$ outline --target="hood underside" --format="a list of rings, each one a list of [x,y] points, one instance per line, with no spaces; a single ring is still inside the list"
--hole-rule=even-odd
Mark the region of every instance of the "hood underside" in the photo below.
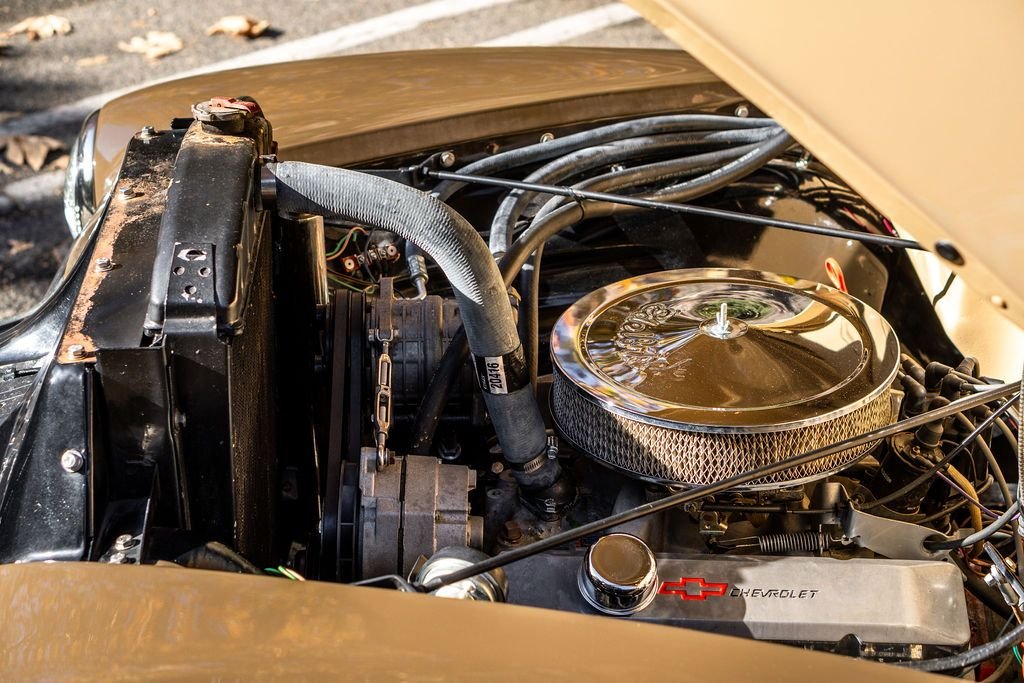
[[[936,241],[949,240],[962,257],[963,265],[952,264],[972,287],[1019,324],[1024,323],[1021,264],[1024,253],[1024,184],[1020,179],[1020,156],[1024,149],[1024,129],[1018,124],[1024,96],[1015,74],[1024,57],[1018,28],[1024,24],[1024,4],[1010,0],[967,5],[913,0],[901,2],[821,3],[816,0],[791,0],[783,5],[749,0],[710,3],[705,0],[627,0],[659,28],[789,130],[801,142],[893,220],[934,251]]]

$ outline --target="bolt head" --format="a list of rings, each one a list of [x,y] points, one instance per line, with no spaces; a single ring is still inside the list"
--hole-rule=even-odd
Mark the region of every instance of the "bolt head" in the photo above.
[[[451,151],[445,151],[440,154],[440,162],[443,167],[448,168],[452,167],[456,161],[456,155]]]
[[[80,451],[73,449],[67,449],[61,454],[60,461],[62,469],[69,473],[76,473],[80,471],[84,465],[85,459],[83,455]]]
[[[99,272],[106,272],[112,270],[114,265],[111,259],[106,257],[100,257],[95,260],[95,270]]]
[[[510,543],[515,543],[522,539],[522,532],[518,522],[511,520],[504,523],[503,535],[506,541]]]
[[[126,550],[130,548],[134,545],[134,537],[130,534],[121,534],[115,539],[114,546],[115,550],[120,551]]]
[[[156,130],[153,126],[147,125],[142,128],[139,132],[139,137],[142,139],[150,139],[157,136],[158,134]]]
[[[504,466],[502,462],[498,461],[492,463],[490,469],[493,474],[497,475],[504,471]]]
[[[122,198],[126,199],[130,199],[136,197],[136,192],[132,188],[128,187],[123,187],[119,193]]]
[[[750,113],[749,107],[744,104],[740,104],[735,108],[734,113],[736,117],[744,118],[748,117]]]
[[[68,347],[68,354],[71,358],[76,359],[80,359],[85,357],[86,353],[85,347],[81,344],[73,344]]]
[[[549,132],[545,132],[540,136],[539,141],[542,143],[550,142],[554,140],[555,137],[553,133]]]
[[[121,564],[127,562],[127,555],[123,552],[118,551],[110,555],[108,559],[108,563],[113,564]]]

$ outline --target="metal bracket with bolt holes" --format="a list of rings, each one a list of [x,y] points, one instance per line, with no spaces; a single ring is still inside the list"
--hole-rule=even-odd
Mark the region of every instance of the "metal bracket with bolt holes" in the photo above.
[[[853,507],[845,487],[835,481],[821,485],[822,504],[836,509],[836,513],[822,518],[822,524],[839,524],[843,531],[843,544],[851,543],[892,559],[915,560],[945,560],[948,556],[949,550],[930,551],[925,545],[926,541],[942,541],[951,539],[935,530],[914,524],[868,514]]]
[[[194,244],[176,243],[167,284],[164,313],[164,334],[198,332],[216,332],[215,272],[214,245],[210,243]]]
[[[870,550],[891,559],[918,560],[941,560],[948,557],[949,550],[930,551],[925,545],[926,541],[942,541],[951,539],[936,531],[919,525],[871,515],[850,507],[842,515],[842,527],[845,536],[859,546]]]

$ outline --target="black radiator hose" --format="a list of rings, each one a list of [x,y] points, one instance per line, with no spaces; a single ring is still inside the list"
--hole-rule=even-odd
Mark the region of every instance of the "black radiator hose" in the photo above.
[[[266,167],[275,180],[276,203],[279,210],[320,215],[342,221],[392,232],[420,247],[441,268],[453,287],[471,351],[474,355],[485,402],[505,458],[510,463],[520,485],[529,490],[547,489],[560,477],[558,461],[547,459],[545,425],[526,372],[521,345],[505,284],[490,252],[477,231],[452,208],[425,193],[393,181],[353,171],[300,162],[269,163]]]

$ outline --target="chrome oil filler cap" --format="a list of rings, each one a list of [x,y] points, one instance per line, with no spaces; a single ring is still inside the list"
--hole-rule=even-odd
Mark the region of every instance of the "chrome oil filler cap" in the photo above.
[[[505,602],[508,594],[508,581],[502,568],[497,568],[431,591],[431,595],[447,598],[493,602]],[[438,551],[414,570],[412,580],[421,585],[443,577],[491,557],[480,550],[462,546],[448,546]]]
[[[609,615],[626,616],[636,613],[649,605],[657,593],[658,580],[656,559],[651,551],[641,539],[625,533],[613,533],[600,538],[588,549],[578,576],[579,589],[585,600],[596,609]]]
[[[880,314],[850,295],[819,283],[755,271],[732,269],[689,269],[648,274],[611,284],[582,298],[562,315],[552,332],[551,346],[554,368],[552,408],[557,427],[567,441],[599,461],[646,481],[691,486],[707,484],[889,424],[895,415],[889,389],[899,366],[899,345],[893,330]],[[868,444],[759,481],[743,488],[764,489],[810,481],[840,469],[868,450]]]

